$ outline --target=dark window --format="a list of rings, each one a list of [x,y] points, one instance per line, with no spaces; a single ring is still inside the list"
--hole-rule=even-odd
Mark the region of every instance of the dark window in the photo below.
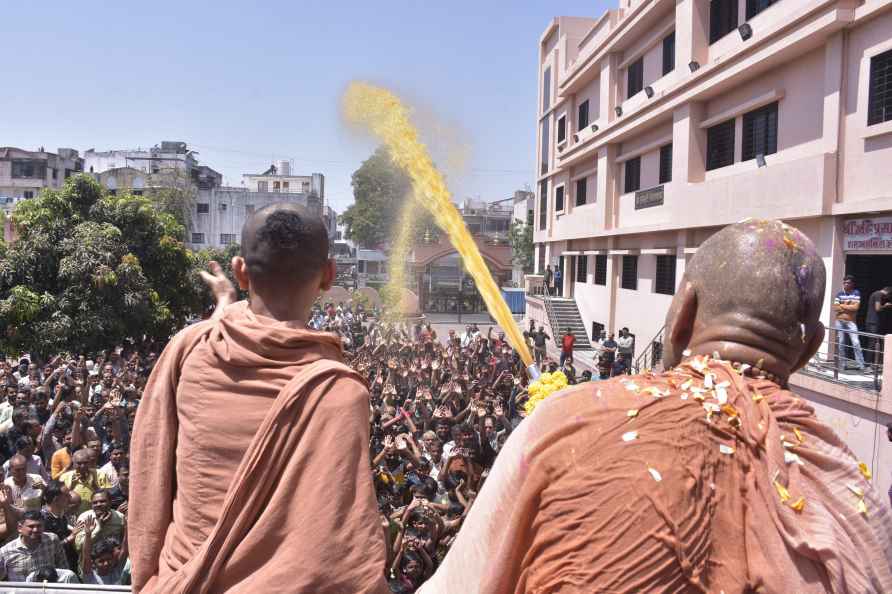
[[[579,105],[578,110],[578,115],[577,130],[580,130],[589,125],[589,102],[590,101],[586,100]]]
[[[203,244],[204,242],[204,234],[202,233],[192,233],[192,237],[191,235],[193,245],[194,244]]]
[[[622,272],[621,287],[624,289],[637,290],[637,285],[638,275],[637,270],[638,260],[638,256],[622,256]]]
[[[741,160],[745,161],[755,158],[757,154],[767,155],[777,153],[778,119],[778,102],[771,104],[744,114],[742,124],[742,147]]]
[[[218,208],[220,209],[218,210],[225,212],[227,209],[227,204],[225,203],[220,203]]]
[[[643,89],[643,56],[629,65],[627,71],[627,98],[632,97]]]
[[[541,161],[540,174],[544,174],[548,172],[549,162],[550,130],[549,117],[547,117],[542,121],[541,142]]]
[[[117,195],[117,189],[111,189],[107,191],[110,195],[115,196]]]
[[[539,230],[546,230],[547,218],[547,207],[548,185],[547,180],[543,180],[540,184],[539,195]]]
[[[537,244],[537,269],[540,274],[544,273],[545,267],[545,244]]]
[[[545,69],[543,76],[543,112],[548,110],[550,107],[551,83],[551,72],[550,67]]]
[[[66,179],[68,179],[73,173],[71,169],[66,168],[65,170],[64,177]]]
[[[587,282],[587,269],[588,257],[584,255],[576,256],[577,261],[576,282],[585,283]]]
[[[656,262],[655,292],[660,294],[673,295],[675,292],[676,270],[676,257],[673,255],[658,255]]]
[[[581,206],[586,204],[587,196],[587,178],[582,178],[576,181],[576,191],[575,206]]]
[[[749,20],[779,0],[746,0],[746,19]]]
[[[627,193],[637,191],[640,187],[640,168],[641,160],[640,156],[627,160],[625,163],[625,170],[624,193]]]
[[[672,181],[672,144],[661,146],[660,151],[660,158],[659,181],[660,184],[668,183]]]
[[[527,225],[532,226],[534,223],[534,210],[532,209],[528,209],[527,213],[526,222]]]
[[[709,41],[710,45],[738,27],[738,0],[711,0],[710,5],[710,34]]]
[[[197,203],[197,213],[200,214],[205,214],[209,213],[209,203]]]
[[[607,255],[595,255],[595,261],[594,284],[599,285],[606,286],[607,282]]]
[[[564,186],[560,186],[555,189],[555,211],[560,212],[564,210]]]
[[[711,170],[726,166],[733,164],[734,158],[734,130],[735,120],[733,119],[716,125],[707,130],[707,160],[706,169]]]
[[[561,116],[557,122],[557,144],[563,143],[566,138],[566,116]]]
[[[55,180],[58,178],[58,170],[54,168],[50,168],[52,179]]]
[[[236,243],[236,238],[235,234],[228,234],[224,233],[220,235],[220,243],[224,245],[228,245]]]
[[[26,199],[32,199],[34,196],[34,192],[29,190],[27,190],[23,192],[23,197]]]
[[[675,67],[675,33],[674,31],[662,40],[662,74],[665,75],[673,71]]]
[[[11,167],[11,178],[34,178],[45,179],[47,166],[45,161],[37,160],[30,160],[23,159],[19,160],[12,160]]]
[[[144,193],[143,190],[139,189],[140,190],[133,190],[132,193],[135,196],[143,196]]]
[[[869,86],[868,111],[868,126],[892,120],[892,49],[871,58]]]

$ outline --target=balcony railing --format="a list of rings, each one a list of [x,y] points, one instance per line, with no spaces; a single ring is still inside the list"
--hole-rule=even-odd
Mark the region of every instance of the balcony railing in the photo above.
[[[850,331],[831,328],[826,333],[823,342],[818,351],[800,372],[846,386],[879,393],[882,387],[884,361],[884,336],[860,331]],[[860,349],[861,357],[857,356]],[[885,356],[892,358],[892,354]]]

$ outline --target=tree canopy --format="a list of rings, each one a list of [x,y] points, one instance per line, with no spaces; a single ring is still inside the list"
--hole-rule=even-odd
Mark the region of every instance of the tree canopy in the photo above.
[[[61,352],[81,353],[104,350],[127,339],[167,339],[190,318],[208,308],[212,299],[198,276],[198,268],[217,255],[204,252],[193,254],[183,244],[185,229],[172,215],[159,211],[148,197],[109,194],[87,175],[70,177],[61,190],[44,190],[38,197],[20,202],[11,215],[17,238],[0,250],[0,347],[8,351],[28,351],[43,355]]]
[[[379,147],[352,175],[352,183],[354,194],[354,202],[341,216],[341,222],[346,226],[346,238],[352,240],[362,247],[373,247],[386,242],[392,237],[396,235],[394,227],[400,220],[400,212],[405,202],[411,199],[411,182],[405,172],[393,163],[389,153],[385,147]],[[421,219],[415,227],[419,236],[424,234],[427,229],[436,230],[433,220],[425,209],[417,209]]]

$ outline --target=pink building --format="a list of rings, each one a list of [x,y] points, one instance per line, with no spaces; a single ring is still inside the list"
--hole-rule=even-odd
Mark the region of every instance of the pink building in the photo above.
[[[687,263],[700,244],[720,227],[749,217],[780,218],[798,227],[815,241],[825,260],[829,281],[823,323],[832,327],[831,302],[845,274],[854,274],[862,296],[861,329],[869,293],[892,283],[892,2],[887,0],[620,0],[620,6],[596,18],[556,17],[539,38],[539,92],[535,234],[537,274],[548,264],[563,269],[563,295],[576,301],[579,325],[589,337],[599,328],[611,333],[626,325],[636,337],[636,358],[648,352],[663,326],[666,311]],[[889,448],[882,425],[892,420],[891,362],[885,366],[886,382],[883,386],[880,360],[872,386],[833,372],[826,382],[817,374],[796,376],[799,387],[863,457],[875,459]],[[530,295],[527,315],[547,323],[555,306]],[[829,343],[822,353],[825,361],[833,358],[835,350]],[[530,288],[542,280],[536,274],[526,280]],[[890,480],[885,471],[879,482],[887,489]],[[857,419],[867,419],[854,436]]]

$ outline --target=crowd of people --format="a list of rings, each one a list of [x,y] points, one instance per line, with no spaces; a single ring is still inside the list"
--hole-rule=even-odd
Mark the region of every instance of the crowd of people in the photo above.
[[[366,378],[370,389],[371,467],[381,519],[388,533],[388,575],[394,592],[411,592],[432,574],[448,549],[505,439],[523,418],[528,378],[522,360],[500,331],[481,332],[474,324],[440,337],[430,324],[381,321],[378,309],[321,302],[314,307],[309,327],[339,335],[348,362]],[[0,574],[3,580],[100,584],[128,584],[130,575],[127,540],[129,439],[140,397],[163,344],[130,344],[90,356],[57,356],[43,362],[30,355],[1,363],[0,380],[6,398],[0,405],[0,451],[5,479],[0,494]],[[571,383],[592,379],[588,370],[577,376],[571,356],[558,361],[542,358],[543,370],[563,370]]]

